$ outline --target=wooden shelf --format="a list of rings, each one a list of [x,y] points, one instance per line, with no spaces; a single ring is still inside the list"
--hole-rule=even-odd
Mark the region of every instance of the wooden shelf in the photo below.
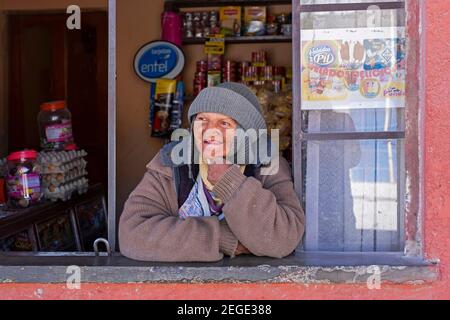
[[[192,0],[188,1],[184,0],[165,0],[165,11],[178,11],[179,8],[207,7],[232,6],[249,6],[262,5],[266,6],[275,5],[291,5],[293,1],[289,0]]]
[[[236,43],[275,43],[286,42],[284,43],[292,42],[292,36],[277,35],[271,36],[273,35],[267,35],[265,36],[251,36],[229,37],[225,37],[225,43],[229,44]],[[196,45],[205,43],[206,39],[202,38],[184,38],[183,41],[183,45]]]

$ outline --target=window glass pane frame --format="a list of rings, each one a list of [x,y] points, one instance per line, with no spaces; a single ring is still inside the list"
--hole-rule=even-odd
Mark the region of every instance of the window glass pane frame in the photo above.
[[[422,182],[419,176],[422,166],[420,155],[421,149],[419,143],[419,134],[423,132],[419,129],[420,113],[418,92],[424,86],[417,76],[420,71],[420,60],[421,56],[419,52],[421,40],[419,36],[420,18],[420,4],[415,0],[383,2],[340,3],[330,4],[317,4],[301,5],[300,0],[293,0],[293,44],[294,48],[293,63],[294,90],[293,127],[293,171],[295,188],[300,199],[304,199],[304,190],[302,172],[303,163],[302,148],[302,142],[310,140],[346,139],[404,139],[405,154],[403,179],[408,180],[408,190],[401,190],[400,196],[408,194],[408,198],[400,197],[399,202],[405,209],[405,228],[404,233],[405,245],[404,254],[412,256],[423,256],[421,242],[422,236],[420,207]],[[369,132],[310,133],[302,131],[301,86],[301,47],[300,14],[306,12],[356,10],[365,10],[372,5],[376,5],[382,9],[400,9],[404,8],[409,17],[406,21],[407,53],[406,69],[407,73],[407,80],[405,104],[405,131]],[[298,249],[304,250],[301,244]]]
[[[414,268],[423,268],[428,271],[433,267],[432,280],[438,276],[438,268],[432,262],[424,260],[420,245],[422,234],[420,221],[421,217],[420,199],[423,195],[422,186],[422,181],[418,174],[422,171],[422,164],[419,157],[423,150],[419,148],[423,132],[423,127],[419,126],[420,115],[422,111],[419,107],[419,89],[423,87],[423,81],[414,80],[407,89],[407,112],[408,125],[405,131],[405,139],[407,158],[406,166],[409,171],[409,199],[405,202],[407,225],[405,232],[407,236],[406,244],[410,241],[411,245],[405,251],[406,255],[393,253],[366,253],[362,256],[344,253],[335,254],[303,252],[297,251],[297,255],[287,263],[282,259],[276,265],[322,266],[332,266],[339,265],[356,266],[360,263],[376,265],[407,266],[406,270],[412,279],[417,279],[417,274]],[[111,244],[115,244],[117,235],[116,229],[119,215],[116,211],[116,43],[116,0],[108,0],[109,10],[109,50],[108,133],[109,137],[108,146],[108,171],[109,175],[108,192],[108,239]],[[54,266],[58,265],[63,266],[71,264],[99,266],[93,271],[96,277],[99,270],[110,272],[110,267],[103,266],[130,265],[138,264],[147,267],[148,263],[130,261],[126,259],[117,252],[113,252],[113,257],[106,257],[104,253],[97,257],[92,253],[81,253],[56,253],[22,254],[18,253],[8,254],[0,254],[1,266],[11,265],[11,271],[15,271],[19,265],[32,266],[42,269],[54,270]],[[417,0],[406,0],[409,18],[408,23],[409,55],[408,69],[417,75],[422,65],[421,56],[415,54],[419,51],[421,42],[418,35],[423,10]],[[294,174],[298,176],[297,172],[301,167],[301,157],[297,156],[293,158]],[[293,17],[300,12],[300,0],[293,0]],[[249,258],[236,258],[232,264],[240,265],[240,260],[244,261],[242,265],[246,265]],[[296,190],[301,190],[301,179],[294,179]],[[300,144],[301,136],[297,135],[294,140],[294,148]],[[257,257],[258,261],[251,261],[256,265],[266,260]],[[34,278],[41,281],[40,274],[35,272]],[[174,264],[160,264],[171,268]],[[294,71],[297,66],[294,53]],[[294,36],[299,33],[294,27]],[[297,122],[297,128],[294,127],[294,132],[300,128]],[[21,272],[26,276],[33,273]],[[294,72],[294,83],[296,77],[298,73]],[[298,106],[298,101],[294,101],[294,106]],[[168,272],[163,267],[161,272]],[[149,265],[160,265],[155,262]],[[411,96],[408,91],[416,94]],[[212,264],[204,264],[208,267]],[[124,269],[120,269],[121,275]],[[117,249],[116,245],[111,247]],[[203,269],[199,268],[201,274]]]

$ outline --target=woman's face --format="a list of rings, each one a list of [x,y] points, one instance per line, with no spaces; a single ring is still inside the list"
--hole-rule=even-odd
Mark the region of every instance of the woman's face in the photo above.
[[[193,125],[194,139],[197,148],[205,160],[209,160],[217,158],[224,158],[228,153],[233,142],[233,139],[236,133],[237,126],[237,122],[233,119],[225,115],[218,113],[199,113],[195,118]]]

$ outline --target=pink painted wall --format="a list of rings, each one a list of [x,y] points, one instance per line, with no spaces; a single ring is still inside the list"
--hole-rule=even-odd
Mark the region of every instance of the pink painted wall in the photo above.
[[[439,259],[441,276],[438,282],[424,285],[397,285],[383,284],[381,290],[370,290],[364,285],[314,285],[284,284],[239,285],[233,284],[169,284],[83,284],[81,290],[67,290],[65,285],[27,284],[0,284],[0,298],[13,299],[122,299],[207,299],[211,297],[218,299],[450,299],[450,148],[450,93],[449,89],[450,59],[450,15],[442,13],[450,12],[450,0],[426,0],[426,59],[425,132],[425,201],[424,228],[426,257],[430,259]]]

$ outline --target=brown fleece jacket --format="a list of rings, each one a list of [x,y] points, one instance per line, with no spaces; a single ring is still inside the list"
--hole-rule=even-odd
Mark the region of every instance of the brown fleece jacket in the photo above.
[[[236,165],[231,166],[212,190],[225,204],[223,208],[225,219],[220,222],[216,217],[190,217],[184,220],[178,217],[178,203],[172,173],[172,168],[163,166],[159,152],[147,166],[147,171],[139,184],[126,201],[119,225],[119,243],[122,254],[132,259],[147,261],[185,262],[190,261],[217,261],[222,259],[224,254],[233,257],[239,241],[254,255],[280,258],[289,255],[297,247],[304,233],[305,217],[298,198],[294,190],[290,168],[286,160],[280,157],[278,174],[270,175],[261,175],[258,168],[254,177],[246,177]]]

